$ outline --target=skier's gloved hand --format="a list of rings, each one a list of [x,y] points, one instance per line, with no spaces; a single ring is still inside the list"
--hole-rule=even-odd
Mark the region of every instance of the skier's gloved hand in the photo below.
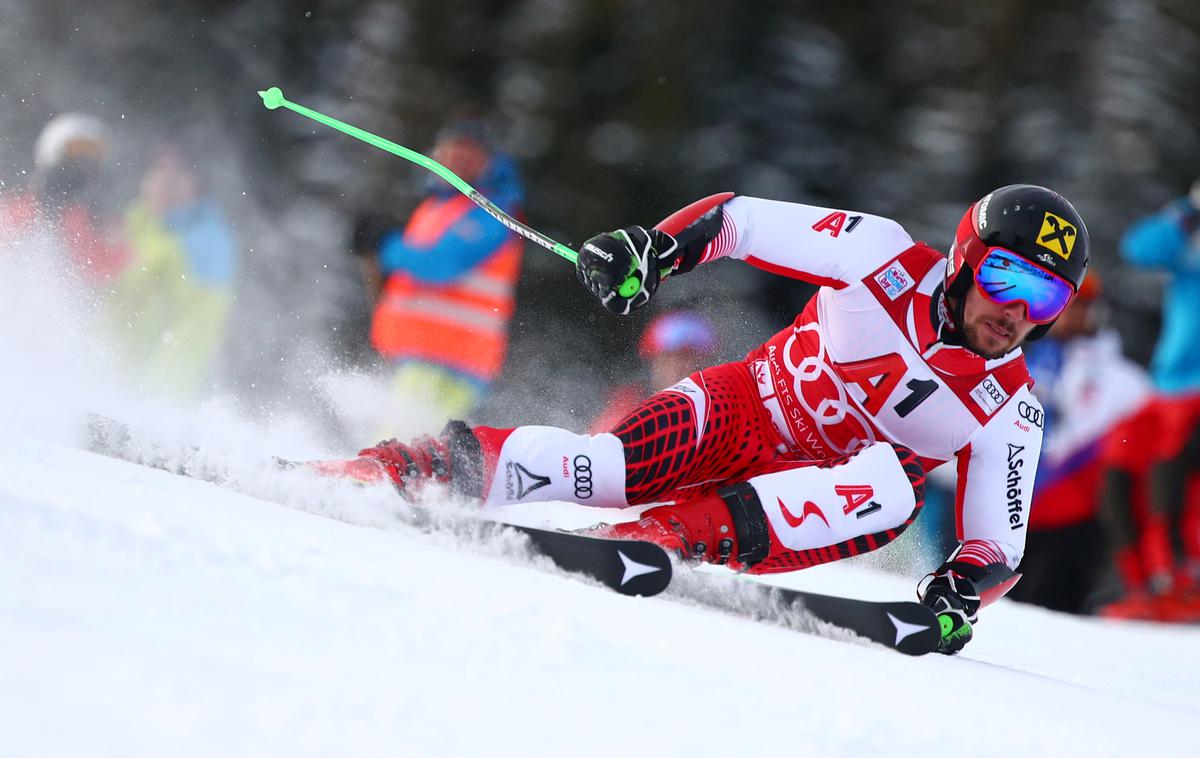
[[[645,229],[639,226],[631,226],[616,231],[595,236],[584,243],[578,255],[576,269],[578,278],[601,302],[607,309],[619,315],[625,315],[645,305],[654,294],[661,279],[670,273],[675,263],[678,247],[676,240],[670,235],[655,229]],[[625,282],[632,278],[631,284],[626,288]]]
[[[972,625],[977,621],[977,612],[980,606],[980,599],[972,581],[949,570],[940,570],[928,577],[929,581],[919,591],[921,601],[936,613],[941,629],[941,640],[936,651],[949,655],[957,654],[973,637]]]

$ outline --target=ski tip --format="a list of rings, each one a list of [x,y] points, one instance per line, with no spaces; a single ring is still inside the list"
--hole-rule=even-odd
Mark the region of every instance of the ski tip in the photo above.
[[[266,108],[271,109],[276,109],[284,104],[285,100],[282,92],[279,87],[270,87],[269,89],[257,92],[261,98]]]
[[[673,570],[669,555],[661,547],[656,551],[640,550],[638,558],[630,557],[627,550],[617,547],[616,553],[622,564],[621,577],[611,586],[619,593],[631,596],[651,597],[658,594],[667,588],[672,578]],[[639,548],[648,547],[639,544]]]

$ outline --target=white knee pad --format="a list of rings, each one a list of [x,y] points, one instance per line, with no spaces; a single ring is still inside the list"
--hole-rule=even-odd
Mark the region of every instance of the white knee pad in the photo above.
[[[804,466],[754,477],[748,480],[758,495],[763,509],[779,542],[788,549],[803,550],[833,545],[864,535],[898,527],[908,519],[916,506],[916,497],[909,479],[890,444],[878,443],[861,451],[845,463],[831,467]]]
[[[613,434],[579,435],[555,427],[541,426],[525,426],[516,428],[507,438],[501,448],[492,480],[485,498],[485,505],[501,505],[522,502],[549,501],[569,501],[591,506],[622,508],[627,506],[625,491],[625,463],[622,442]]]

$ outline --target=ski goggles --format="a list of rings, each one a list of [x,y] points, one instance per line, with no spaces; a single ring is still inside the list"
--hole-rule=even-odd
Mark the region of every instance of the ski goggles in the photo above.
[[[1045,324],[1053,321],[1060,316],[1070,302],[1074,293],[1072,285],[1054,273],[1004,248],[990,248],[975,271],[975,283],[980,292],[991,301],[1000,304],[1019,302],[1025,303],[1029,320],[1037,324]]]

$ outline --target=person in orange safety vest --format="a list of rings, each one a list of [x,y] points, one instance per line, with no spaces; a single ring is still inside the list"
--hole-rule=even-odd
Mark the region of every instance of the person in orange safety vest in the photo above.
[[[395,369],[392,378],[393,392],[403,413],[424,412],[434,417],[471,414],[502,369],[509,341],[508,328],[513,314],[524,241],[439,177],[433,176],[424,197],[402,229],[385,227],[376,218],[360,223],[355,233],[355,252],[362,256],[365,278],[376,300],[371,329],[371,345]],[[459,119],[440,131],[430,157],[462,178],[515,219],[522,216],[523,191],[513,160],[493,150],[483,120]]]

